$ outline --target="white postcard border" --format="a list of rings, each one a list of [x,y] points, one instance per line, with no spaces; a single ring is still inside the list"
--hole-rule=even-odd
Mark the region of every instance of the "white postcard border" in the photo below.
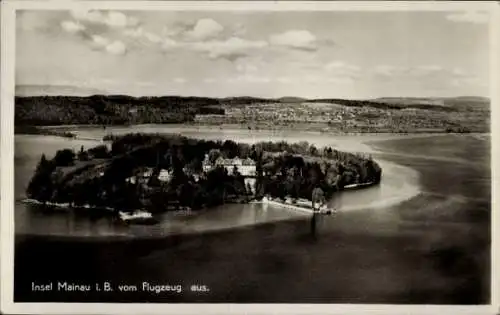
[[[499,293],[500,275],[498,269],[500,262],[498,243],[500,223],[500,208],[495,201],[500,201],[496,194],[500,186],[500,171],[498,163],[500,159],[500,145],[497,141],[500,124],[494,117],[500,117],[499,109],[500,91],[497,87],[500,73],[500,16],[498,3],[485,1],[448,1],[427,3],[419,1],[401,1],[397,2],[379,1],[334,2],[268,1],[132,1],[3,1],[1,9],[1,119],[0,147],[1,165],[1,197],[0,201],[1,247],[1,284],[0,310],[5,313],[26,314],[147,314],[162,314],[166,313],[185,314],[203,313],[208,314],[244,313],[259,314],[383,314],[437,314],[446,312],[452,314],[498,314],[500,298]],[[45,10],[67,10],[75,7],[93,9],[199,11],[305,11],[404,11],[408,10],[437,11],[485,10],[491,12],[490,32],[491,38],[490,52],[491,64],[491,133],[492,203],[491,304],[482,306],[393,305],[349,304],[160,304],[82,303],[13,303],[14,214],[14,108],[15,74],[15,11],[24,9]]]

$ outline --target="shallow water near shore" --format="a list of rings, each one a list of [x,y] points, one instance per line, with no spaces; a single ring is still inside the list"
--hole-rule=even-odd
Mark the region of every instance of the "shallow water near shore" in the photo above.
[[[371,153],[384,170],[381,186],[337,194],[329,203],[340,210],[333,216],[313,216],[290,210],[254,204],[224,206],[194,214],[165,213],[156,226],[124,226],[105,218],[87,216],[72,212],[44,213],[20,203],[16,203],[16,279],[15,298],[19,301],[218,302],[354,303],[484,304],[489,302],[490,217],[491,213],[490,189],[489,142],[487,138],[479,139],[472,135],[406,136],[393,135],[333,136],[307,133],[275,134],[241,131],[197,130],[160,126],[147,126],[136,129],[126,128],[107,130],[80,129],[79,136],[96,139],[109,132],[169,132],[207,139],[229,139],[248,142],[286,140],[291,143],[305,140],[318,146],[331,145],[340,150]],[[139,284],[144,280],[158,283],[203,284],[210,287],[210,293],[152,294],[147,292],[103,294],[93,293],[85,296],[74,294],[35,294],[28,289],[32,280],[47,281],[53,279]],[[62,147],[92,146],[100,141],[39,136],[16,136],[16,199],[24,197],[24,190],[42,151],[49,156]]]

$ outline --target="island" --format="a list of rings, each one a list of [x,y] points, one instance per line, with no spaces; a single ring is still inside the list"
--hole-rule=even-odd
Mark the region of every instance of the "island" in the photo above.
[[[312,204],[324,204],[337,191],[360,188],[380,183],[382,171],[379,165],[369,156],[338,151],[330,147],[319,148],[306,142],[293,143],[281,142],[237,143],[231,140],[221,141],[212,141],[190,138],[175,134],[149,134],[134,133],[119,136],[109,135],[104,138],[105,144],[86,149],[82,146],[78,152],[68,149],[59,150],[51,160],[42,155],[27,189],[28,200],[48,205],[57,205],[69,208],[86,208],[107,210],[113,214],[119,214],[123,220],[134,219],[133,214],[139,211],[147,218],[156,213],[182,209],[196,210],[228,203],[243,203],[274,199],[285,204],[288,199],[292,203],[305,200]]]

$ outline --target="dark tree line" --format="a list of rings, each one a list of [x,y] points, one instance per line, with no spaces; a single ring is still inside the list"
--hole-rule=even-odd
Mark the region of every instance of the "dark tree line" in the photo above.
[[[58,96],[15,97],[15,117],[16,125],[38,125],[90,124],[113,125],[150,123],[178,123],[194,121],[195,115],[202,115],[211,114],[224,115],[225,111],[219,105],[218,101],[207,98],[157,97],[145,97],[137,98],[126,96],[113,96],[96,95],[88,97]]]

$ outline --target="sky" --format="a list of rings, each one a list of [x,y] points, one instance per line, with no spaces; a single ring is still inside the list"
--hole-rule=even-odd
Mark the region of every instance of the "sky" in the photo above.
[[[110,11],[106,10],[48,11],[17,11],[16,28],[16,85],[66,86],[95,90],[104,94],[151,95],[187,95],[217,97],[240,96],[273,97],[294,96],[312,98],[339,98],[412,97],[489,96],[489,15],[483,12],[433,12],[427,11],[397,12],[329,11],[316,12],[154,11]]]

